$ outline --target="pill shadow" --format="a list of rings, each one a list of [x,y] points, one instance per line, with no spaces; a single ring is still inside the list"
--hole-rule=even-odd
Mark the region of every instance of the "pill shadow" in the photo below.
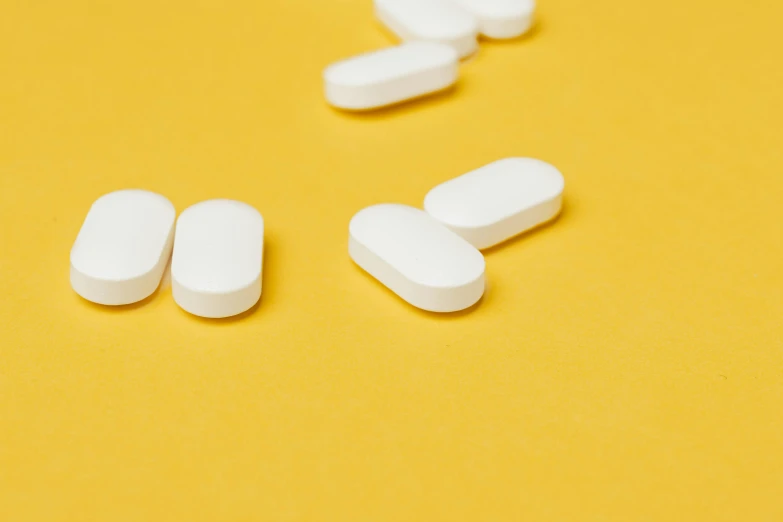
[[[171,287],[171,255],[169,258],[158,286],[152,294],[146,298],[140,301],[131,304],[114,306],[110,305],[104,305],[92,302],[85,299],[74,292],[72,292],[81,303],[94,310],[109,314],[124,313],[142,308],[149,305],[157,299],[162,294]]]
[[[484,295],[478,301],[468,308],[459,311],[446,313],[438,312],[433,312],[420,309],[412,305],[403,299],[359,266],[353,263],[355,270],[372,285],[388,295],[390,299],[394,299],[417,315],[432,320],[438,320],[445,321],[457,319],[467,316],[474,313],[488,301],[488,295],[492,296],[488,283]]]
[[[564,200],[560,213],[552,219],[505,241],[482,251],[485,257],[493,255],[495,253],[508,248],[512,248],[517,244],[522,242],[534,235],[541,233],[554,226],[570,220],[573,211],[572,204]]]
[[[248,321],[252,318],[265,302],[268,302],[273,299],[266,284],[271,279],[266,275],[275,270],[277,265],[276,242],[267,235],[264,240],[264,245],[261,276],[262,280],[262,291],[261,296],[257,302],[249,309],[242,313],[234,316],[223,318],[207,318],[194,315],[178,307],[179,311],[191,320],[195,322],[213,326],[226,326]],[[274,285],[272,285],[273,290],[272,293],[274,296]]]
[[[125,305],[105,305],[92,302],[85,299],[74,292],[72,292],[75,298],[80,304],[85,306],[90,309],[106,314],[118,314],[136,310],[149,305],[158,298],[159,294],[163,291],[160,285],[150,296],[140,301]]]
[[[392,45],[401,45],[405,43],[381,21],[376,18],[376,26],[380,32],[384,34],[388,38]],[[470,62],[480,54],[480,48],[478,48],[466,56],[461,56],[458,61],[459,67],[469,62]],[[485,38],[479,35],[478,42],[480,44],[484,43],[481,38]],[[460,78],[457,83],[462,80]],[[399,103],[405,103],[404,101]]]
[[[263,281],[262,284],[262,295],[258,302],[249,309],[242,313],[234,316],[223,318],[207,318],[198,316],[191,314],[183,309],[178,307],[181,313],[188,317],[189,319],[198,323],[215,326],[216,325],[231,325],[248,320],[259,309],[264,298]]]
[[[447,321],[460,319],[473,314],[480,308],[486,305],[488,300],[489,288],[487,287],[484,294],[478,301],[468,308],[458,311],[445,313],[422,310],[406,303],[416,314],[429,320],[442,321]]]
[[[462,77],[457,83],[447,88],[431,94],[426,94],[413,99],[405,100],[381,108],[368,110],[356,111],[345,110],[330,106],[331,110],[335,113],[349,120],[362,121],[373,121],[388,118],[419,111],[433,106],[437,106],[446,103],[461,92],[464,88],[464,82]]]
[[[497,45],[498,47],[509,46],[522,43],[526,43],[530,40],[537,38],[546,30],[546,24],[537,17],[528,31],[522,35],[514,38],[502,39],[497,39],[479,35],[479,43],[481,47],[486,45],[493,46]]]

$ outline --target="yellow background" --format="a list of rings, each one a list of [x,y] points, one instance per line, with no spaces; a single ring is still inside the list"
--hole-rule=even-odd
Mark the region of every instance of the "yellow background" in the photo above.
[[[324,105],[320,72],[330,62],[392,43],[373,21],[369,0],[151,1],[4,1],[0,21],[0,518],[5,521],[729,521],[783,520],[783,155],[781,151],[783,14],[781,2],[540,0],[540,26],[527,40],[484,43],[477,57],[462,66],[459,87],[450,94],[369,115],[343,115]],[[116,311],[91,305],[75,296],[68,284],[68,252],[91,202],[103,193],[133,186],[166,194],[180,211],[204,198],[240,198],[262,211],[268,227],[262,303],[252,315],[221,322],[198,320],[178,309],[167,289],[140,305]],[[565,213],[552,225],[487,253],[489,291],[478,308],[454,317],[416,312],[362,273],[347,257],[347,223],[364,206],[386,201],[418,205],[433,185],[510,154],[539,157],[558,165],[568,181]]]

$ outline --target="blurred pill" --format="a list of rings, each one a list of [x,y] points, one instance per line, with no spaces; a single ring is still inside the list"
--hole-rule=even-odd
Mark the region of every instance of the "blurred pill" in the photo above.
[[[432,42],[411,42],[397,46],[365,54],[333,64],[324,70],[325,92],[326,98],[330,104],[341,109],[354,110],[364,110],[376,108],[419,97],[445,89],[456,82],[458,73],[458,56],[456,51],[448,45]]]
[[[535,0],[450,0],[460,5],[478,19],[480,33],[487,37],[497,39],[506,39],[518,37],[529,31],[533,24],[535,8]]]
[[[462,58],[475,52],[477,48],[478,23],[475,17],[458,4],[448,0],[375,0],[374,4],[377,18],[392,32],[404,41],[428,41],[441,43],[453,47]]]

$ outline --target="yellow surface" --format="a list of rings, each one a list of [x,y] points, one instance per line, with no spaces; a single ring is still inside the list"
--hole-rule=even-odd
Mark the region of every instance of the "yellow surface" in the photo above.
[[[335,59],[388,45],[391,39],[373,23],[369,0],[41,2],[14,0],[3,3],[0,26],[0,521],[54,521],[770,521],[783,519],[783,203],[781,2],[541,0],[539,29],[528,40],[483,44],[479,55],[463,66],[460,86],[451,94],[370,115],[349,117],[325,106],[320,71]],[[141,305],[113,311],[80,301],[68,284],[68,252],[91,202],[106,191],[138,186],[166,194],[180,210],[205,198],[238,197],[263,211],[268,228],[263,301],[254,314],[218,323],[194,319],[177,308],[167,289]],[[488,253],[489,294],[472,312],[446,318],[417,312],[380,287],[350,262],[346,250],[348,220],[360,208],[383,200],[419,205],[428,189],[442,181],[509,154],[541,157],[559,166],[567,178],[567,208],[559,222]]]

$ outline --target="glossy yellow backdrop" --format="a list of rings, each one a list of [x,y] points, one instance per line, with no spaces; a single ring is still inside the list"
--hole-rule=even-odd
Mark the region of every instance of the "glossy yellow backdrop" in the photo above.
[[[483,43],[479,55],[462,66],[459,88],[436,98],[367,115],[343,115],[324,105],[320,72],[330,62],[393,42],[374,22],[369,0],[149,1],[5,1],[0,28],[0,521],[770,521],[783,519],[783,151],[782,8],[780,2],[540,0],[540,23],[529,39]],[[113,310],[90,305],[75,296],[68,284],[68,252],[91,202],[103,193],[133,186],[166,194],[180,211],[205,198],[243,199],[263,212],[268,228],[263,300],[253,314],[222,322],[199,320],[178,309],[167,289],[140,305]],[[539,157],[558,165],[567,179],[567,205],[560,221],[487,253],[489,291],[478,308],[455,316],[437,316],[413,310],[361,272],[347,257],[347,221],[364,206],[387,201],[420,205],[426,192],[440,182],[510,154]]]

